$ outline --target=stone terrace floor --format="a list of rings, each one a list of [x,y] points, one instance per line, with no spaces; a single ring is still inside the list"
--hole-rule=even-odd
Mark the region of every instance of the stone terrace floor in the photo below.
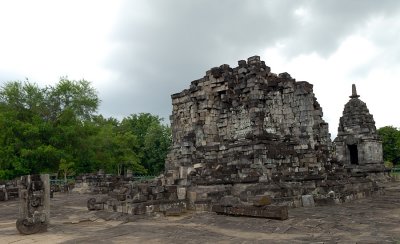
[[[65,194],[56,194],[51,201],[51,223],[47,232],[25,236],[18,233],[15,227],[15,222],[18,212],[18,201],[0,202],[0,243],[129,243],[272,243],[400,243],[400,182],[387,183],[386,194],[339,205],[309,208],[289,209],[289,219],[284,221],[255,218],[223,216],[204,212],[191,212],[179,217],[166,217],[159,215],[150,217],[124,216],[119,216],[115,213],[87,211],[86,200],[93,195]]]

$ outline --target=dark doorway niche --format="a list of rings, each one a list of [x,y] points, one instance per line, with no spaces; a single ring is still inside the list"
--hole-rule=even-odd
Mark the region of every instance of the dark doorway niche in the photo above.
[[[355,164],[357,165],[359,164],[358,159],[358,152],[357,145],[348,145],[348,147],[350,155],[350,162],[351,164]]]

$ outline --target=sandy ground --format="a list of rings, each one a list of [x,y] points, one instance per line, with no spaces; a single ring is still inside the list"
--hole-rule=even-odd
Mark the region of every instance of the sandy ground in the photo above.
[[[18,212],[18,201],[0,202],[0,243],[136,243],[279,243],[400,243],[400,182],[388,184],[386,194],[335,206],[289,209],[289,219],[284,221],[256,218],[223,216],[204,212],[191,212],[179,217],[167,217],[160,215],[150,217],[120,216],[116,213],[110,213],[101,211],[89,212],[86,207],[86,201],[92,195],[66,194],[56,194],[51,201],[51,223],[47,232],[31,235],[20,235],[15,227],[15,222]]]

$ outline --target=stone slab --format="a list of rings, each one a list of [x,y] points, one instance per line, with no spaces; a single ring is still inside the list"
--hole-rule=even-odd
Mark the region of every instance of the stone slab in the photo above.
[[[219,205],[212,205],[212,211],[220,214],[236,216],[256,217],[263,218],[268,218],[273,219],[284,220],[288,219],[288,206],[266,206],[262,207],[248,206],[243,205],[239,206],[233,206],[231,207]]]

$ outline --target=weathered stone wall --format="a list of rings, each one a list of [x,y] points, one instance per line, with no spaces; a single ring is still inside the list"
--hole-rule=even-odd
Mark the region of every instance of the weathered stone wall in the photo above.
[[[304,189],[295,190],[288,182],[295,182],[325,178],[326,166],[330,164],[331,142],[327,124],[322,118],[323,113],[313,93],[313,86],[306,82],[297,82],[286,73],[276,75],[270,72],[270,68],[256,55],[245,61],[239,61],[238,67],[230,68],[227,64],[209,70],[203,78],[192,82],[190,88],[172,96],[173,112],[171,117],[173,137],[173,148],[167,159],[166,168],[169,176],[175,175],[178,184],[189,185],[198,193],[196,198],[209,199],[212,194],[235,192],[239,195],[248,190],[248,184],[287,183],[287,192],[279,191],[278,197],[303,193]],[[243,183],[247,187],[239,187]],[[316,186],[311,184],[314,190]]]

